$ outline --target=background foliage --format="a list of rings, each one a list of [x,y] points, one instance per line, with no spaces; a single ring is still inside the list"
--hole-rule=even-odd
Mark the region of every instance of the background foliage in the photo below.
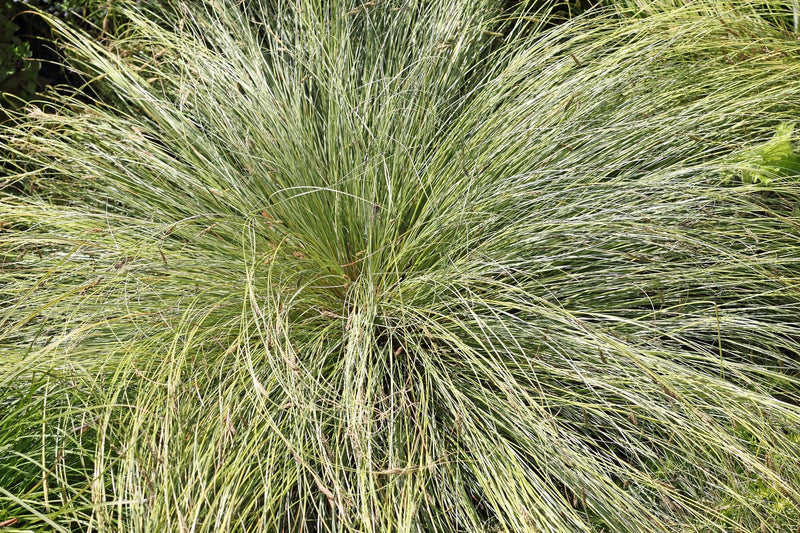
[[[25,2],[18,0],[3,0],[0,4],[0,94],[0,107],[18,107],[49,85],[65,84],[80,87],[82,83],[79,78],[62,67],[64,58],[57,45],[52,45],[50,28],[46,21],[34,13],[41,12],[86,31],[90,39],[100,39],[105,38],[113,23],[109,18],[109,7],[111,3],[106,0],[29,0]]]
[[[0,1],[0,104],[7,106],[13,105],[13,97],[24,99],[32,97],[36,89],[36,81],[39,67],[37,62],[30,61],[31,55],[30,45],[25,38],[18,35],[19,25],[14,22],[15,15],[19,12],[19,4],[10,0]]]

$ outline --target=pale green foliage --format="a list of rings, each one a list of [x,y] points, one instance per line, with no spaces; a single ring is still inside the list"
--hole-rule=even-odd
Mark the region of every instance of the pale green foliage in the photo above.
[[[75,66],[89,75],[105,103],[74,100],[28,108],[0,136],[15,193],[0,193],[0,406],[0,520],[17,517],[21,528],[67,531],[555,531],[784,531],[796,525],[800,498],[798,360],[800,289],[798,183],[792,176],[774,176],[769,190],[725,181],[738,158],[766,142],[800,111],[800,42],[749,7],[695,2],[633,21],[596,12],[553,26],[545,12],[500,13],[495,1],[265,2],[244,14],[236,1],[173,2],[174,13],[127,13],[130,23],[110,51],[61,26]]]
[[[743,167],[740,172],[742,181],[746,183],[752,183],[767,186],[772,184],[774,176],[793,176],[795,180],[800,179],[800,157],[794,150],[792,141],[794,128],[794,122],[780,123],[774,137],[767,141],[738,154],[735,159],[736,163]]]

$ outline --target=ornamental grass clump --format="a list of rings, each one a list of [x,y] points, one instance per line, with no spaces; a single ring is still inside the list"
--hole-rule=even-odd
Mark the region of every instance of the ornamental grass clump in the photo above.
[[[158,9],[121,5],[119,34],[102,45],[53,20],[73,68],[86,78],[89,91],[32,104],[0,127],[4,176],[0,185],[0,522],[36,531],[493,532],[789,531],[800,520],[800,323],[800,185],[796,171],[755,156],[777,141],[792,162],[800,97],[800,44],[795,35],[752,4],[697,2],[632,18],[595,10],[565,21],[557,11],[485,1],[257,2],[175,0]]]

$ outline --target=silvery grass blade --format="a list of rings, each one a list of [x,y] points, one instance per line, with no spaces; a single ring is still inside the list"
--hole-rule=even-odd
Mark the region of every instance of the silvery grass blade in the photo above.
[[[693,9],[700,7],[698,12],[706,16],[716,16],[732,9],[745,12],[749,15],[762,18],[788,32],[796,34],[800,31],[800,2],[796,0],[736,0],[726,1],[702,2],[700,6],[693,6]],[[624,17],[640,17],[682,8],[686,3],[678,0],[602,0],[583,7],[579,1],[574,6],[578,11],[599,5]]]
[[[798,176],[750,157],[791,128],[800,108],[800,42],[756,5],[698,2],[632,19],[596,10],[555,25],[548,10],[501,10],[503,2],[242,2],[206,0],[143,10],[119,4],[127,23],[105,47],[52,19],[73,65],[101,99],[62,95],[31,106],[0,128],[6,178],[0,197],[0,385],[3,413],[0,435],[0,521],[14,518],[24,527],[68,531],[784,531],[797,525],[800,498],[799,243]]]

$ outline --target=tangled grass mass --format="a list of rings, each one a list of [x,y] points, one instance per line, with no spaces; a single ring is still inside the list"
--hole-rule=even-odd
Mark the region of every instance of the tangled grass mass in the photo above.
[[[52,19],[70,66],[88,81],[83,91],[52,90],[0,125],[0,522],[8,531],[177,532],[789,532],[800,523],[800,185],[794,122],[800,118],[800,50],[793,2],[633,2],[568,14],[562,4],[491,1],[173,0],[162,4],[124,0],[115,7],[124,23],[100,42]]]

